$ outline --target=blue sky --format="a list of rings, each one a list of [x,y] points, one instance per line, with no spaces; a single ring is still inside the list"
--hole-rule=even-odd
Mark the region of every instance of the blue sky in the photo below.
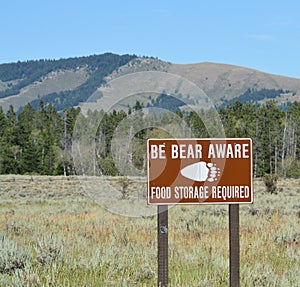
[[[284,1],[266,1],[260,0],[244,1],[160,0],[108,0],[104,1],[98,0],[71,1],[67,0],[2,0],[0,6],[0,21],[1,31],[0,54],[0,63],[39,59],[55,59],[111,52],[119,54],[131,54],[151,56],[167,61],[180,64],[206,62],[213,62],[239,65],[270,73],[300,78],[300,2],[288,0]]]

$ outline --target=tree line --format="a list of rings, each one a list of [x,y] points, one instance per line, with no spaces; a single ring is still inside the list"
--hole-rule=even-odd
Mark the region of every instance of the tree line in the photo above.
[[[90,174],[119,175],[129,175],[135,173],[145,174],[146,162],[146,139],[152,137],[170,137],[179,134],[178,129],[186,130],[186,137],[210,137],[202,118],[208,118],[211,111],[192,112],[186,113],[177,110],[175,113],[171,111],[160,114],[144,114],[142,105],[139,101],[127,111],[119,111],[113,110],[110,114],[102,111],[89,111],[85,116],[81,113],[80,108],[69,108],[59,112],[50,104],[45,105],[41,100],[38,109],[34,109],[30,104],[26,105],[22,111],[17,114],[11,106],[6,114],[0,109],[0,174],[31,174],[54,175],[72,175],[80,172],[74,161],[72,150],[73,141],[78,135],[78,130],[74,129],[75,125],[82,127],[80,132],[85,138],[87,147],[91,147],[92,151],[87,148],[86,153],[81,155],[83,169],[88,170]],[[300,177],[300,103],[296,102],[290,104],[285,111],[280,110],[272,100],[263,105],[255,105],[248,103],[236,102],[218,110],[219,115],[223,125],[226,137],[249,137],[253,139],[253,171],[255,177],[261,177],[267,174],[277,174],[284,177]],[[124,139],[120,142],[113,140],[117,137]],[[90,158],[88,154],[92,152],[94,156]],[[124,146],[127,141],[129,146]]]
[[[55,175],[72,173],[72,160],[70,156],[71,142],[72,132],[75,121],[80,109],[72,108],[65,110],[60,114],[54,109],[52,105],[46,105],[41,101],[37,112],[29,103],[21,112],[17,114],[11,105],[6,115],[0,106],[0,174],[34,174]]]

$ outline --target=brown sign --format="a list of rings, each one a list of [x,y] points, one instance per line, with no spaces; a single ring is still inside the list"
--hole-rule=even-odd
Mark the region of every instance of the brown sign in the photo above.
[[[252,175],[252,140],[248,138],[227,138],[221,139],[215,138],[213,139],[148,139],[147,144],[148,196],[148,203],[155,205],[182,204],[228,204],[253,203]]]

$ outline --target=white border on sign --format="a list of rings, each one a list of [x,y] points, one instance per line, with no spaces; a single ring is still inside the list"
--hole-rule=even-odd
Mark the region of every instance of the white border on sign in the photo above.
[[[252,145],[253,143],[252,138],[148,138],[147,141],[147,201],[148,205],[152,206],[165,205],[171,205],[169,206],[178,205],[220,205],[241,204],[251,204],[254,202],[253,181],[253,154]],[[149,143],[151,140],[174,141],[211,141],[249,141],[250,143],[250,185],[251,201],[247,202],[234,201],[226,202],[209,202],[205,201],[193,202],[188,202],[166,203],[163,202],[159,203],[151,203],[149,198],[150,188],[150,180],[149,176],[150,176],[149,172],[150,168],[149,149]],[[223,166],[225,165],[226,159],[222,162]]]

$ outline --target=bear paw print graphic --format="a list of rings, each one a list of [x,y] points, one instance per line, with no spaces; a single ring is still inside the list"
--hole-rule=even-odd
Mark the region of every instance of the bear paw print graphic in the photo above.
[[[196,163],[189,165],[185,167],[181,170],[181,175],[187,178],[192,180],[201,182],[206,181],[212,182],[217,181],[220,176],[220,168],[217,167],[216,164],[204,162],[205,161],[201,161]]]

